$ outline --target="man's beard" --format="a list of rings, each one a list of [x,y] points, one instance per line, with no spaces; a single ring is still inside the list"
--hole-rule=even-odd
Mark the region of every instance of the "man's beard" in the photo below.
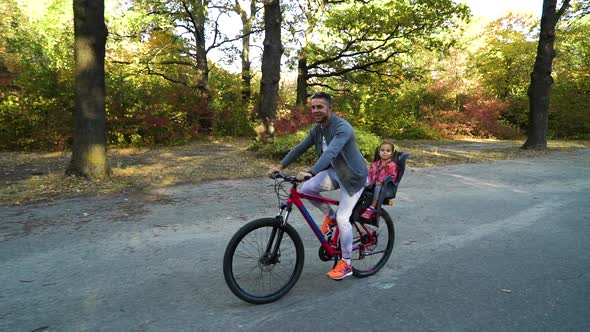
[[[328,118],[328,115],[324,114],[318,117],[314,117],[315,122],[317,123],[321,123],[325,122]]]

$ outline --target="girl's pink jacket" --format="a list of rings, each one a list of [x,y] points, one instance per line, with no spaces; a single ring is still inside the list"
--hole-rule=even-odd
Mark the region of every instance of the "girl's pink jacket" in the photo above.
[[[391,176],[394,181],[397,179],[397,174],[398,172],[396,163],[392,160],[387,161],[383,166],[383,160],[379,160],[372,163],[369,171],[368,178],[368,182],[371,186],[376,183],[382,183],[384,178],[389,175]]]

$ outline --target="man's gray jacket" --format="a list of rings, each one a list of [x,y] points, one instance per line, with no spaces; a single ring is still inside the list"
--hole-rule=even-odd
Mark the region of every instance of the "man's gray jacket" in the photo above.
[[[331,113],[328,123],[323,128],[318,124],[312,127],[305,139],[290,151],[281,162],[282,167],[286,167],[294,161],[312,146],[314,145],[319,158],[309,171],[314,175],[332,166],[348,193],[351,195],[358,191],[365,185],[368,172],[365,160],[360,152],[352,126],[345,120]],[[322,145],[322,136],[326,139],[327,149],[323,152]]]

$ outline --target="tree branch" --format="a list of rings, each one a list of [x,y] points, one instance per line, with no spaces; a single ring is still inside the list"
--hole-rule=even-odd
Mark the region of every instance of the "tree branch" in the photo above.
[[[318,86],[326,88],[332,91],[339,92],[351,92],[351,90],[349,89],[340,89],[334,88],[328,84],[316,82],[312,82],[307,85],[309,86]]]
[[[562,16],[565,12],[566,10],[569,6],[570,0],[565,0],[560,8],[556,14],[556,22],[559,21]]]
[[[369,54],[375,51],[386,47],[391,40],[395,39],[399,26],[398,24],[395,29],[385,38],[381,40],[371,40],[374,41],[381,41],[381,44],[375,46],[371,48],[365,50],[352,53],[346,53],[356,42],[360,43],[364,41],[371,41],[365,38],[369,32],[367,30],[364,35],[358,38],[350,40],[343,49],[338,52],[335,56],[328,58],[322,59],[311,64],[307,65],[308,71],[314,68],[318,68],[321,65],[339,60],[343,58],[350,58],[361,55],[365,54]]]
[[[214,35],[212,44],[206,49],[206,53],[207,53],[212,49],[219,47],[220,46],[216,46],[217,38],[218,38],[220,33],[219,28],[219,24],[218,22],[222,14],[221,11],[215,20],[214,23],[215,28],[214,29]],[[224,42],[220,43],[223,44],[223,43]]]
[[[212,45],[206,50],[208,50],[222,46],[224,44],[234,42],[240,40],[245,37],[253,34],[256,33],[264,31],[263,29],[255,29],[249,33],[236,36],[235,38],[225,39],[214,45]]]
[[[193,26],[195,28],[194,31],[187,29],[192,32],[195,39],[197,41],[202,38],[204,38],[204,36],[200,37],[198,31],[196,21],[193,14],[192,13],[188,7],[188,6],[185,1],[182,1],[182,3],[184,10]]]
[[[198,86],[189,84],[188,82],[182,81],[171,77],[163,73],[157,72],[152,70],[149,65],[147,67],[146,65],[147,73],[148,75],[152,75],[161,77],[166,80],[173,83],[182,85],[191,88],[198,88]]]
[[[386,63],[394,56],[398,54],[404,53],[407,51],[395,51],[391,53],[386,57],[373,61],[367,63],[361,64],[340,70],[329,72],[325,69],[326,74],[314,73],[308,73],[308,77],[311,78],[313,77],[320,78],[339,76],[349,73],[353,71],[360,70],[375,73],[377,72],[370,69],[370,68],[377,65]]]

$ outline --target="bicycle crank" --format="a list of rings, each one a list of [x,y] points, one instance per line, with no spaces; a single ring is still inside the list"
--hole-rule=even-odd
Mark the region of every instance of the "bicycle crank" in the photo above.
[[[325,261],[330,261],[333,257],[333,255],[331,255],[325,250],[323,246],[321,246],[318,253],[320,260]]]

